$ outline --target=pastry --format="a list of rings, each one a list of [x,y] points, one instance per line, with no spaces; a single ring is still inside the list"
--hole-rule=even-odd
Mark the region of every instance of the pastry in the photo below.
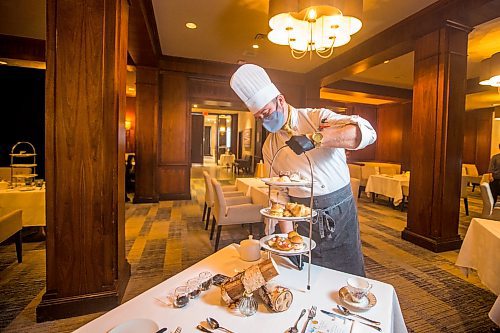
[[[286,183],[292,182],[291,181],[289,177],[285,175],[286,176],[282,176],[277,179],[277,182],[285,182],[283,183],[287,182]]]
[[[304,247],[303,238],[299,235],[297,234],[290,238],[289,239],[290,242],[292,246],[295,250],[300,250]]]
[[[299,182],[302,181],[302,180],[299,173],[292,173],[289,177],[291,181],[295,182]]]
[[[277,203],[273,203],[269,211],[269,215],[276,217],[282,217],[284,212],[284,208],[283,205]]]
[[[293,249],[294,248],[291,242],[286,238],[280,238],[275,244],[277,249],[281,250],[282,251],[289,251]]]
[[[299,235],[295,230],[294,231],[290,231],[288,234],[288,238],[290,239],[295,236],[298,235]]]

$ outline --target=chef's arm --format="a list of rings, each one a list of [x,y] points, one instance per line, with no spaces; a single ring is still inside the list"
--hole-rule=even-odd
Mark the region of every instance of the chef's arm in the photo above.
[[[355,149],[359,147],[362,138],[362,134],[360,128],[357,124],[349,124],[339,127],[332,127],[326,128],[322,130],[323,140],[320,147],[334,148],[338,148]]]
[[[278,222],[280,227],[281,233],[288,233],[294,230],[293,226],[293,222],[291,221],[279,220]]]

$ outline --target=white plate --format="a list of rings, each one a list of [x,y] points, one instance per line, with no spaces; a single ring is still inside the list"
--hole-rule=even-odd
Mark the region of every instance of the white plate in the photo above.
[[[361,311],[365,311],[371,308],[377,304],[377,300],[374,294],[370,292],[366,296],[362,298],[360,302],[354,302],[351,297],[346,285],[339,290],[339,294],[340,298],[351,310],[356,311],[356,310]]]
[[[308,253],[309,249],[309,238],[304,236],[300,236],[302,237],[304,241],[304,245],[303,249],[299,250],[291,249],[293,250],[288,251],[284,251],[273,248],[267,244],[267,241],[275,236],[286,237],[289,235],[287,234],[274,234],[263,237],[259,240],[261,246],[264,250],[284,256],[291,256],[301,254]],[[314,240],[310,240],[312,241],[312,249],[316,248],[316,244]]]
[[[115,327],[107,332],[110,333],[156,333],[159,329],[158,325],[153,321],[149,319],[141,318],[133,319],[120,324]]]
[[[270,208],[268,207],[269,208],[264,208],[260,210],[260,213],[264,216],[273,219],[283,220],[294,221],[310,220],[310,215],[305,216],[301,217],[280,217],[274,216],[270,214]],[[317,214],[317,212],[313,210],[313,216],[314,218]]]
[[[281,186],[289,187],[296,186],[301,186],[310,187],[311,185],[311,183],[306,180],[301,181],[281,182],[274,180],[276,179],[270,178],[262,178],[261,180],[268,185]]]

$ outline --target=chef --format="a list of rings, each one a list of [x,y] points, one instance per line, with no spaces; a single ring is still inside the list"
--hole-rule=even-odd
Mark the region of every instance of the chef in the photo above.
[[[264,69],[254,64],[244,64],[234,73],[230,82],[231,87],[257,119],[261,119],[264,127],[271,133],[267,138],[262,149],[265,163],[268,171],[272,158],[280,147],[289,146],[281,151],[273,165],[273,174],[277,174],[281,171],[299,171],[301,175],[310,178],[310,169],[306,154],[312,163],[314,183],[314,209],[318,209],[318,216],[313,225],[313,239],[318,245],[312,253],[312,262],[321,266],[361,276],[365,275],[356,204],[351,190],[349,170],[346,161],[345,149],[355,150],[364,148],[376,140],[376,132],[367,120],[355,115],[351,116],[337,114],[327,109],[294,108],[286,102],[285,98],[271,81]],[[310,188],[291,187],[287,190],[291,201],[309,205],[310,201]],[[279,221],[281,232],[286,233],[294,229],[290,221]],[[309,227],[306,223],[298,223],[298,232],[303,235],[308,235]]]

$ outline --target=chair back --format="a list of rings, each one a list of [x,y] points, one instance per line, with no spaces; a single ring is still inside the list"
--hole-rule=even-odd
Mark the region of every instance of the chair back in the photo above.
[[[14,210],[0,217],[0,242],[2,242],[8,238],[13,235],[18,231],[22,229],[22,210]]]
[[[214,194],[213,187],[211,182],[211,178],[207,171],[203,171],[203,175],[205,182],[205,203],[206,201],[208,207],[213,207],[214,205]]]
[[[361,166],[359,165],[352,164],[348,164],[349,172],[350,172],[350,176],[351,178],[355,178],[359,180],[361,179]]]
[[[479,175],[477,168],[475,164],[464,164],[468,176],[478,177]]]
[[[398,168],[395,166],[382,166],[382,164],[379,168],[380,172],[380,174],[393,175],[398,174]]]
[[[373,175],[377,173],[377,171],[375,167],[374,166],[370,166],[366,165],[361,167],[361,179],[363,180],[367,180],[371,174],[372,175]]]
[[[467,198],[467,190],[468,178],[463,176],[461,178],[461,191],[460,198]]]
[[[211,181],[213,187],[214,197],[214,203],[213,207],[215,216],[217,221],[222,222],[221,217],[225,214],[226,210],[226,203],[223,192],[222,187],[218,181],[214,178],[212,178]]]
[[[491,214],[492,216],[493,206],[494,208],[493,203],[494,203],[493,198],[490,187],[488,182],[484,182],[480,183],[480,190],[483,203],[482,218],[488,218]]]
[[[351,187],[353,195],[353,198],[357,204],[359,191],[360,183],[360,179],[351,177],[350,180]]]
[[[464,176],[468,175],[467,174],[467,170],[465,166],[466,165],[462,165],[461,175]]]

